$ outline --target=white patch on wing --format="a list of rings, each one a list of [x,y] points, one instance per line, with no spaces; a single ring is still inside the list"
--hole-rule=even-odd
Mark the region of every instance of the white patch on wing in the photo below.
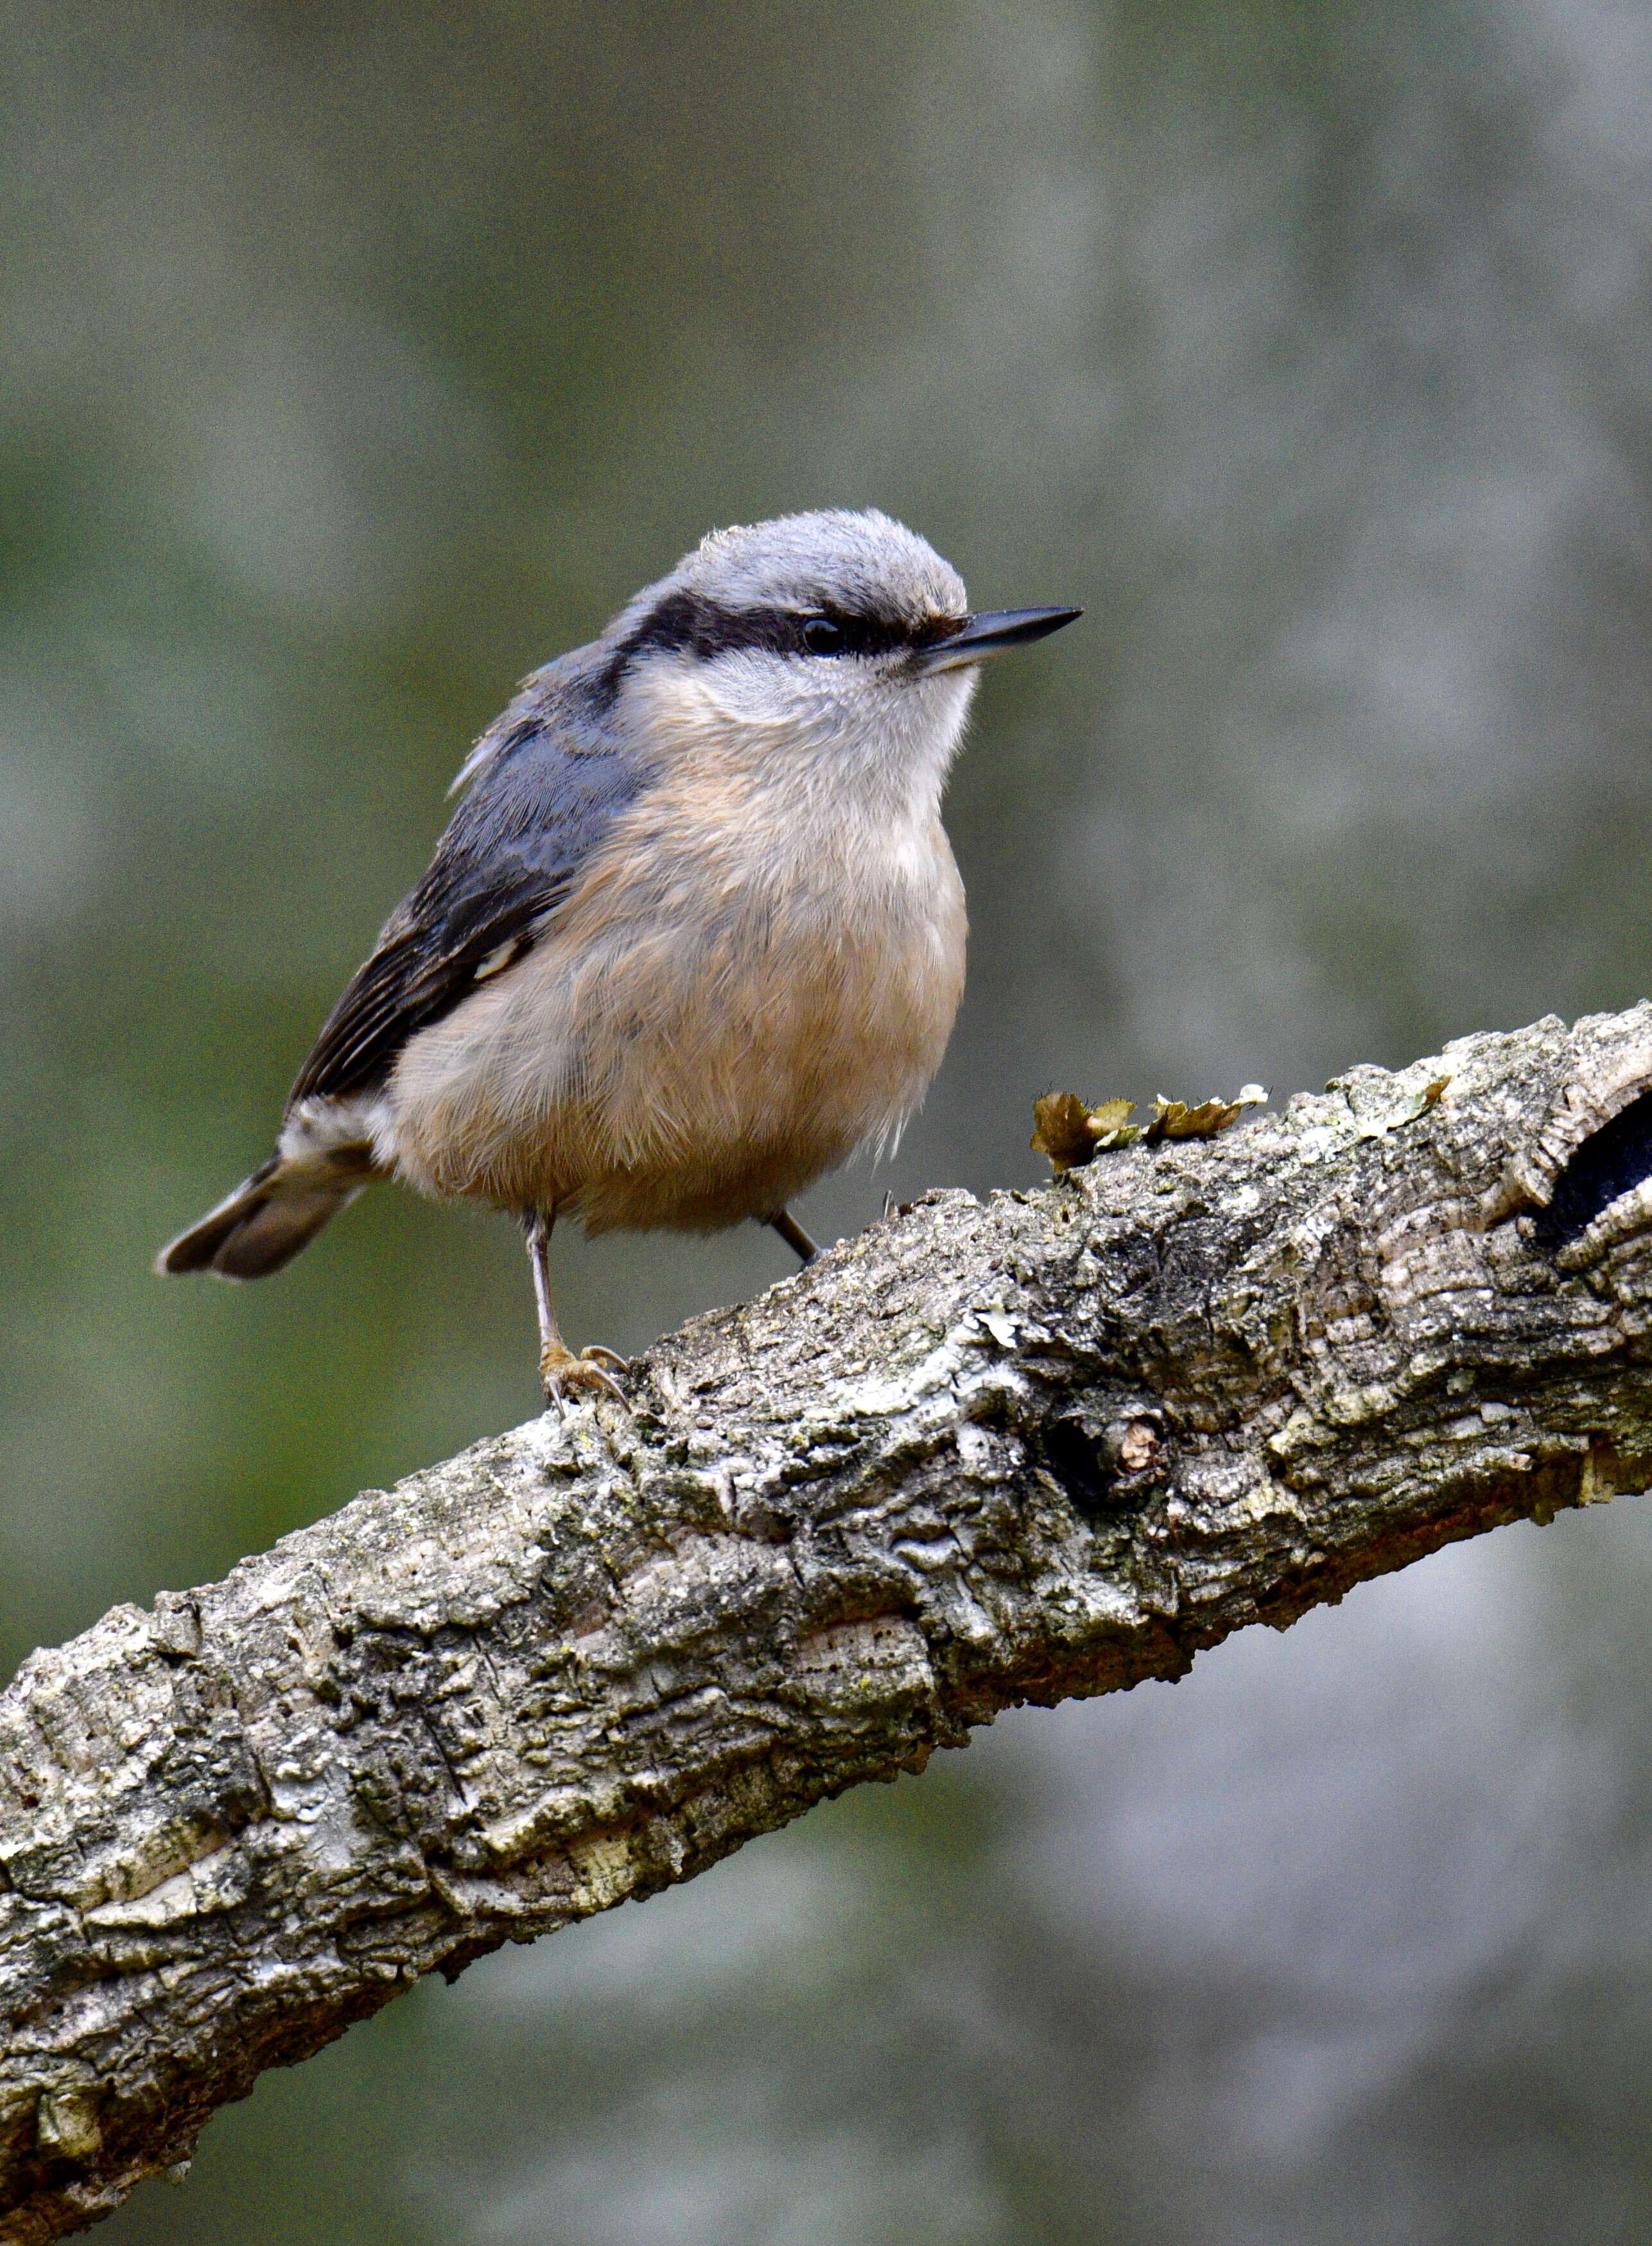
[[[473,981],[480,983],[500,972],[515,960],[525,947],[526,938],[517,936],[507,939],[486,957],[475,970]]]

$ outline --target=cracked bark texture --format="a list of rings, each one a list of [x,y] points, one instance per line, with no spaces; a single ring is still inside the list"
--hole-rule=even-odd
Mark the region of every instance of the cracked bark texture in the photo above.
[[[1622,1015],[1466,1039],[1397,1075],[1365,1067],[1214,1141],[1132,1147],[1030,1194],[936,1194],[744,1307],[704,1318],[654,1349],[629,1381],[630,1412],[603,1403],[533,1422],[288,1537],[215,1585],[116,1610],[71,1644],[31,1657],[0,1704],[0,2240],[39,2242],[88,2224],[146,2176],[185,2161],[211,2111],[377,2009],[412,1979],[682,1880],[849,1784],[911,1771],[1001,1709],[1182,1675],[1198,1650],[1254,1621],[1277,1624],[1457,1537],[1652,1483],[1652,1005]]]

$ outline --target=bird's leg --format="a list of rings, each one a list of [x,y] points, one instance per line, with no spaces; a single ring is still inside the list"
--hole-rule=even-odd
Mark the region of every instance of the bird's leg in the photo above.
[[[608,1394],[624,1402],[622,1392],[601,1360],[622,1371],[628,1369],[625,1360],[612,1351],[595,1347],[577,1356],[568,1348],[561,1334],[551,1298],[548,1269],[548,1249],[554,1220],[554,1211],[533,1211],[527,1221],[527,1242],[534,1289],[540,1339],[540,1371],[547,1406],[561,1403],[571,1392],[582,1389],[595,1394]]]
[[[802,1264],[806,1267],[821,1253],[818,1245],[784,1207],[778,1214],[765,1221],[799,1256]]]

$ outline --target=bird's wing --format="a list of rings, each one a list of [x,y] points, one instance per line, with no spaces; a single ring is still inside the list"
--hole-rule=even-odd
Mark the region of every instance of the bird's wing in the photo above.
[[[479,981],[506,964],[540,934],[616,814],[639,792],[639,772],[623,754],[554,717],[508,715],[486,759],[471,760],[477,778],[444,834],[428,871],[388,921],[377,945],[335,1005],[293,1087],[290,1100],[349,1096],[382,1084],[407,1040],[450,1011]]]

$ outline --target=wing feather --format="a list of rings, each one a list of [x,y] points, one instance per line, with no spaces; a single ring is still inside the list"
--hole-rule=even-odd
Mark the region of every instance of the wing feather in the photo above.
[[[509,713],[486,761],[472,760],[476,777],[441,839],[429,869],[387,922],[374,951],[356,974],[328,1018],[293,1087],[291,1100],[350,1096],[382,1084],[407,1040],[456,1005],[508,943],[524,949],[544,930],[620,810],[636,795],[642,781],[636,765],[609,741],[551,713],[520,714],[520,704]]]

